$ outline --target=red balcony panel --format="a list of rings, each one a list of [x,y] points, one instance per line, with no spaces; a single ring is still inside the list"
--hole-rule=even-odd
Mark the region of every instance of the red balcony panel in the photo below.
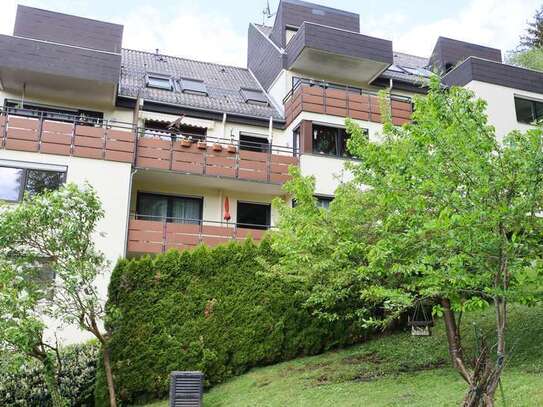
[[[133,145],[133,144],[135,140],[135,136],[133,132],[131,131],[120,130],[112,129],[108,129],[107,132],[107,137],[108,141],[113,140],[128,142]]]
[[[348,113],[347,114],[347,109],[343,108],[339,108],[331,106],[327,106],[326,109],[325,113],[328,114],[332,115],[337,116],[347,117]]]
[[[128,248],[127,248],[129,252],[138,253],[160,253],[163,251],[163,247],[162,243],[152,243],[141,241],[135,241],[129,240],[128,244]]]
[[[40,152],[42,153],[59,155],[63,155],[67,156],[71,155],[71,145],[42,142],[41,146],[40,147]]]
[[[203,236],[203,238],[202,243],[203,243],[208,246],[213,247],[222,244],[228,243],[231,239],[225,237],[207,236]]]
[[[103,139],[104,135],[104,129],[100,127],[84,126],[80,125],[76,125],[75,132],[77,136],[91,137],[92,138]]]
[[[173,234],[177,233],[192,234],[196,234],[200,233],[201,227],[201,226],[197,224],[181,223],[167,223],[166,226],[166,233],[171,233]]]
[[[103,149],[99,148],[95,148],[79,146],[74,146],[73,151],[73,155],[77,157],[88,158],[98,159],[102,159],[103,157]]]
[[[144,168],[166,170],[170,168],[170,161],[168,160],[161,160],[153,158],[140,157],[138,153],[138,156],[136,160],[136,166]]]
[[[252,170],[262,172],[266,172],[267,168],[267,162],[257,161],[251,161],[246,159],[242,159],[239,163],[240,169]]]
[[[7,137],[9,139],[23,140],[32,141],[38,141],[39,137],[39,133],[35,130],[31,129],[15,128],[8,124]]]
[[[158,139],[159,138],[154,138],[140,137],[138,140],[138,148],[142,148],[145,147],[153,149],[157,149],[170,150],[172,144],[171,141]]]
[[[223,226],[219,226],[203,225],[202,230],[202,234],[206,236],[217,236],[233,238],[234,234],[234,229],[230,227]]]
[[[47,132],[43,132],[41,137],[42,143],[62,144],[63,145],[71,145],[72,138],[71,134],[51,133]]]
[[[135,146],[133,142],[128,142],[111,139],[108,137],[106,140],[106,149],[116,151],[126,152],[133,153]]]
[[[104,158],[107,160],[112,161],[131,163],[133,160],[133,153],[120,151],[107,150],[106,149]]]
[[[251,236],[253,240],[261,240],[266,230],[250,229],[242,228],[238,228],[236,232],[236,236],[238,240],[242,240],[248,237],[249,236]]]
[[[290,165],[298,165],[299,161],[297,157],[286,155],[273,154],[271,157],[272,163],[280,163]]]
[[[77,146],[94,148],[98,149],[102,149],[104,146],[105,141],[104,138],[87,137],[85,136],[76,135],[74,138],[74,145]]]
[[[49,120],[43,120],[42,131],[52,133],[57,133],[71,135],[74,130],[74,125],[71,123],[58,122]]]
[[[282,174],[272,173],[270,176],[270,181],[273,183],[278,184],[282,184],[286,182],[291,179],[290,175],[286,174],[288,175]]]
[[[242,179],[258,181],[267,181],[268,177],[267,172],[261,172],[257,171],[247,170],[240,168],[239,171],[239,178]]]
[[[169,149],[170,148],[166,149],[147,147],[139,142],[138,147],[138,156],[144,157],[147,158],[166,159],[170,160],[171,153]]]
[[[203,165],[198,163],[184,162],[174,161],[173,160],[171,169],[174,171],[185,173],[198,175],[202,175],[203,173]]]
[[[38,142],[23,140],[10,139],[8,138],[5,142],[5,148],[20,151],[37,152],[39,147],[39,146]]]
[[[39,128],[39,120],[37,119],[21,117],[13,116],[9,116],[8,122],[8,126],[13,128],[17,128],[37,131]]]

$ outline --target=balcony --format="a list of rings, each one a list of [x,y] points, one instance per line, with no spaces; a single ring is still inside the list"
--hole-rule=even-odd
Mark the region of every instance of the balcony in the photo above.
[[[106,160],[130,163],[137,168],[172,172],[180,174],[187,174],[281,185],[289,179],[288,170],[289,165],[298,165],[298,159],[294,150],[288,147],[268,145],[265,152],[244,150],[238,141],[208,137],[202,144],[173,137],[154,134],[126,123],[83,118],[57,114],[58,121],[51,119],[39,112],[12,108],[0,110],[0,149],[4,149]]]
[[[369,83],[393,63],[392,41],[368,36],[356,32],[308,22],[306,20],[286,47],[287,59],[287,68],[309,75],[317,75],[321,77],[340,78],[345,81],[359,83]]]
[[[378,94],[359,88],[311,80],[303,78],[293,78],[293,87],[283,100],[287,126],[302,112],[309,112],[351,118],[366,121],[381,123],[381,112]],[[412,112],[412,104],[410,98],[398,95],[390,95],[390,104],[393,124],[400,125],[410,121]]]
[[[253,240],[261,240],[266,230],[256,229],[257,225],[245,225],[241,226],[234,223],[193,220],[171,219],[167,221],[163,219],[149,220],[149,216],[144,217],[133,214],[129,222],[127,253],[135,254],[142,253],[161,253],[171,249],[183,250],[193,248],[199,244],[204,244],[211,247],[231,241],[239,241],[251,236]]]

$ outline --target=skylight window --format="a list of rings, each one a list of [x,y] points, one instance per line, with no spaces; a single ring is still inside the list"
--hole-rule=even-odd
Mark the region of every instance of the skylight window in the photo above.
[[[208,95],[206,84],[202,80],[183,78],[179,82],[180,88],[183,93],[188,93],[202,95]]]
[[[421,68],[413,68],[403,67],[404,70],[413,75],[425,77],[429,77],[431,74],[431,72],[425,69]]]
[[[152,88],[167,90],[172,90],[172,82],[170,78],[170,77],[162,75],[154,74],[147,74],[146,77],[146,86]]]
[[[268,104],[268,100],[262,91],[255,89],[245,88],[241,88],[240,91],[241,96],[244,98],[245,103],[251,104],[255,104],[267,106]]]

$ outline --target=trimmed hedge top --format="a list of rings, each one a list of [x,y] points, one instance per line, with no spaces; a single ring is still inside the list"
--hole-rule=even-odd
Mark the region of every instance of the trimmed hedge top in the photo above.
[[[109,289],[108,320],[112,332],[111,349],[114,376],[120,398],[127,403],[162,398],[167,395],[169,374],[173,370],[200,370],[204,372],[207,386],[217,384],[234,375],[238,375],[255,366],[279,362],[300,355],[314,354],[334,346],[350,343],[362,333],[349,332],[348,327],[339,323],[331,324],[315,318],[304,308],[305,290],[301,283],[289,283],[265,274],[259,258],[273,263],[275,255],[265,239],[258,247],[249,240],[242,244],[235,243],[210,249],[202,246],[192,251],[171,251],[155,257],[119,261],[113,273]],[[103,377],[99,377],[97,388],[97,405],[102,405],[108,399]]]

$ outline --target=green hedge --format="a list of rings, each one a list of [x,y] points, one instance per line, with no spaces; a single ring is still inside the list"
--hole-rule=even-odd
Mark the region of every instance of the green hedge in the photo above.
[[[127,404],[166,397],[168,391],[170,370],[202,370],[205,374],[207,387],[217,384],[254,366],[270,364],[302,355],[315,354],[331,347],[351,343],[361,337],[362,332],[351,332],[350,328],[340,323],[331,324],[312,317],[302,305],[305,299],[304,287],[294,282],[288,283],[263,273],[258,257],[273,261],[275,255],[271,250],[266,239],[258,246],[249,241],[242,244],[234,243],[212,249],[200,247],[192,251],[173,251],[154,257],[119,261],[113,273],[109,289],[108,320],[112,334],[111,349],[115,382],[120,399]],[[98,368],[97,406],[107,405],[107,394],[102,370]]]
[[[98,346],[92,342],[84,344],[72,345],[62,349],[60,353],[62,367],[59,378],[60,393],[69,401],[70,406],[81,406],[90,407],[94,405],[96,362],[98,355]],[[42,366],[36,361],[29,361],[21,366],[15,371],[4,369],[0,369],[0,406],[36,407],[35,406],[45,407],[53,405],[44,380]],[[0,355],[0,357],[8,357]]]

